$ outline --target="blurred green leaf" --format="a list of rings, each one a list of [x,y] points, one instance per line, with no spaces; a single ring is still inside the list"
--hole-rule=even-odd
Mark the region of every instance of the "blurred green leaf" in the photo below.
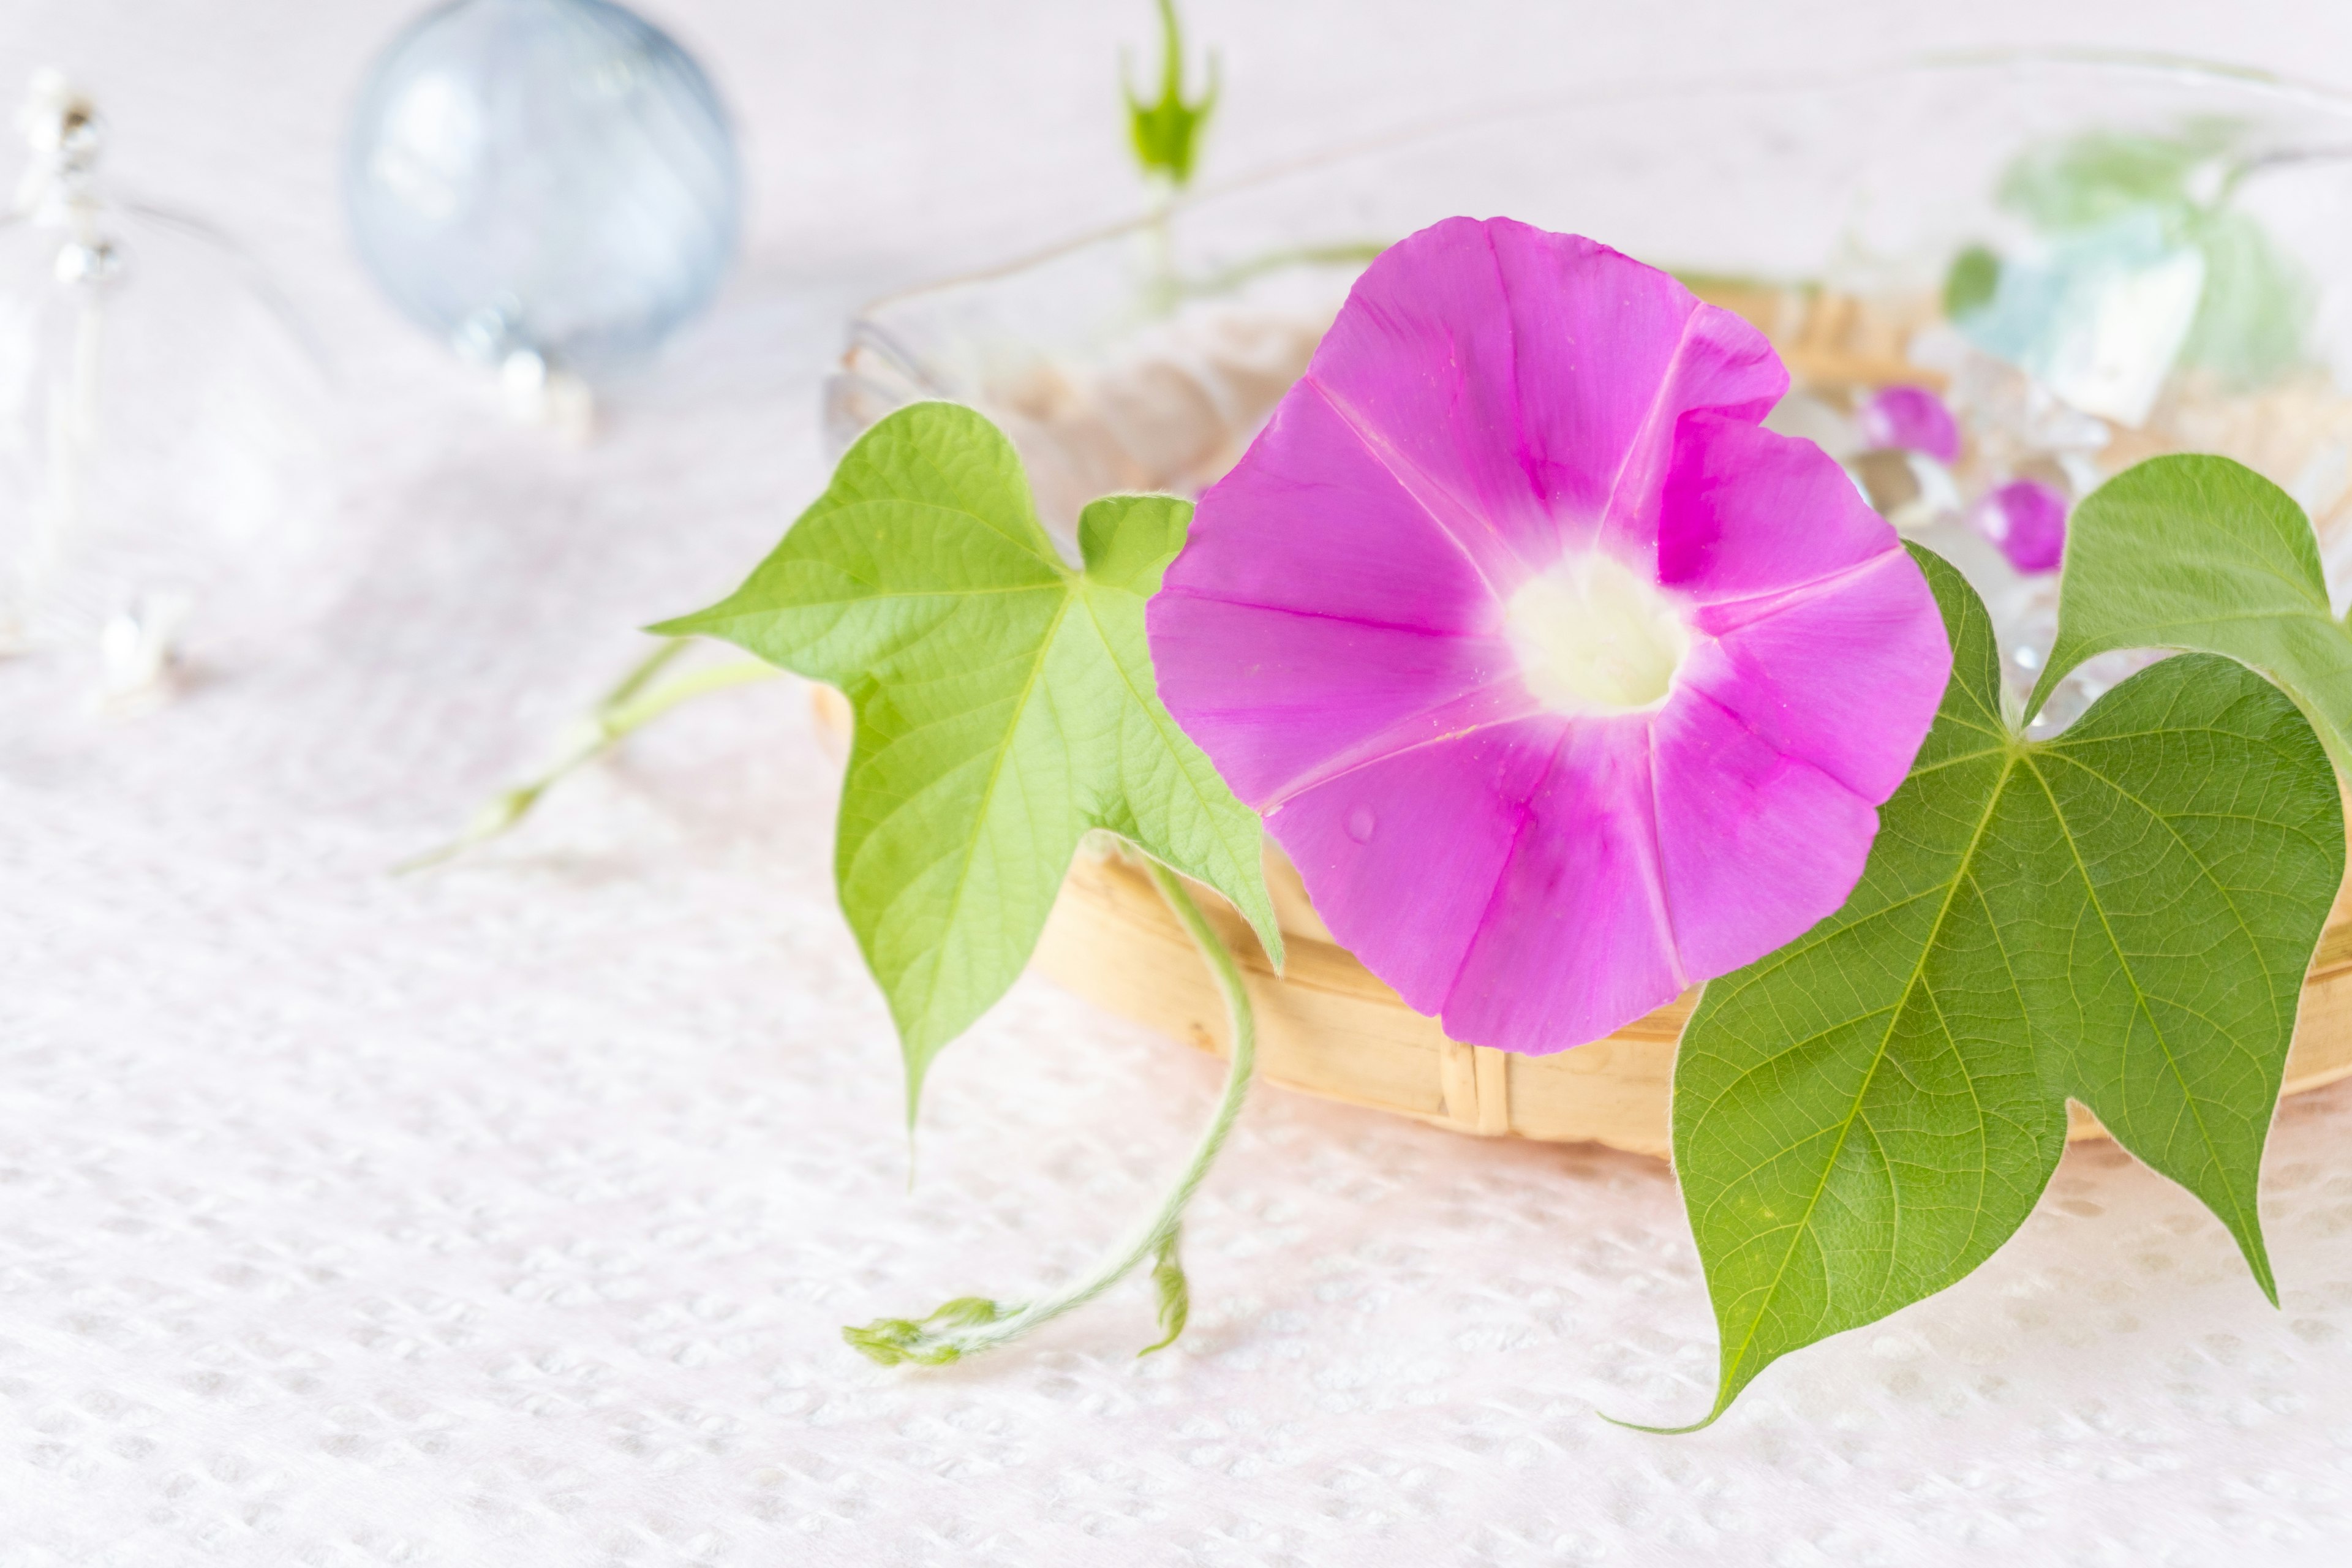
[[[2092,132],[2021,153],[2004,174],[1996,199],[2048,237],[2083,236],[2148,214],[2159,218],[2169,243],[2193,247],[2204,258],[2206,275],[2196,314],[2179,353],[2179,363],[2210,369],[2234,384],[2260,384],[2303,362],[2316,297],[2305,269],[2273,243],[2255,217],[2230,205],[2245,166],[2239,155],[2242,130],[2228,121],[2207,119],[2169,136]],[[1990,289],[1953,299],[1960,264],[1957,263],[1948,288],[1948,314],[1957,317],[1991,299]]]
[[[2207,275],[2199,310],[2181,351],[2181,363],[2212,370],[2234,384],[2258,384],[2301,363],[2315,308],[2314,289],[2303,268],[2276,247],[2254,218],[2235,211],[2217,210],[2198,213],[2188,225],[2188,237],[2206,257]]]
[[[2095,132],[2038,146],[2021,154],[2004,173],[1996,195],[2000,205],[2048,233],[2092,229],[2146,207],[2183,208],[2193,205],[2189,189],[2199,167],[2225,153],[2236,132],[2226,122],[2204,121],[2172,137]]]
[[[1984,246],[1970,246],[1958,254],[1947,275],[1943,301],[1945,315],[1955,320],[1973,313],[1992,301],[1998,290],[2000,268],[2000,258]]]

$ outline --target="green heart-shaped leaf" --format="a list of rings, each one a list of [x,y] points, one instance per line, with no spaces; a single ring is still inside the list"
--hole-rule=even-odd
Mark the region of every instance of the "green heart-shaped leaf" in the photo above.
[[[930,1059],[1003,994],[1030,958],[1081,836],[1104,828],[1233,901],[1278,965],[1282,943],[1261,872],[1262,827],[1160,705],[1145,640],[1144,606],[1184,539],[1192,505],[1169,496],[1110,497],[1081,514],[1082,571],[1063,563],[1039,521],[1013,446],[978,413],[934,402],[894,411],[845,455],[829,487],[740,588],[719,605],[654,629],[724,637],[771,662],[842,689],[854,706],[856,725],[840,812],[835,869],[842,907],[888,1001],[903,1043],[910,1119]]]
[[[2276,1298],[2255,1209],[2257,1174],[2310,956],[2343,873],[2344,833],[2333,773],[2310,726],[2279,690],[2237,662],[2196,655],[2168,659],[2120,684],[2057,739],[2028,742],[2002,720],[1997,647],[1981,602],[1948,565],[1916,551],[1942,606],[1955,655],[1951,685],[1910,776],[1888,804],[1862,880],[1845,908],[1788,947],[1710,984],[1681,1042],[1674,1082],[1674,1157],[1722,1334],[1716,1415],[1774,1358],[1924,1298],[1967,1274],[2021,1224],[2058,1163],[2070,1097],[2089,1106],[2123,1146],[2193,1192],[2230,1226],[2263,1290]]]
[[[2119,649],[2164,648],[2205,651],[2240,660],[2267,676],[2301,704],[2339,769],[2352,774],[2352,632],[2332,615],[2314,532],[2302,509],[2273,483],[2231,459],[2200,454],[2153,458],[2125,471],[2085,498],[2069,520],[2058,637],[2028,707],[2036,710],[2063,678],[2091,657]]]

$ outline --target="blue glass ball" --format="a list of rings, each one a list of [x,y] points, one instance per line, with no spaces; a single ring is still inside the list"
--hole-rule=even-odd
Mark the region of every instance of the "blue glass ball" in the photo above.
[[[736,247],[741,203],[740,166],[727,116],[706,74],[668,35],[608,0],[458,0],[419,19],[384,51],[361,92],[346,156],[348,212],[361,257],[401,311],[471,358],[494,364],[528,351],[552,367],[588,376],[640,360],[712,298]]]

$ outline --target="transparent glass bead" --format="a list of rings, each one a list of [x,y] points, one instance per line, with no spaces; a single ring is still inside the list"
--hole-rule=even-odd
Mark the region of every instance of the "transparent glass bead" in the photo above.
[[[359,253],[400,310],[469,358],[517,373],[591,375],[638,361],[710,300],[730,259],[740,225],[740,171],[725,112],[702,68],[661,30],[606,0],[460,0],[424,16],[385,49],[360,96],[346,156],[346,200]]]

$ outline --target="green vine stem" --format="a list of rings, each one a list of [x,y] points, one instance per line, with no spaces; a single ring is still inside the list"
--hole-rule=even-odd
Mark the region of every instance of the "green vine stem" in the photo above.
[[[1176,875],[1155,861],[1148,861],[1151,880],[1201,952],[1224,999],[1231,1025],[1232,1047],[1228,1074],[1217,1110],[1173,1186],[1130,1241],[1108,1253],[1094,1271],[1050,1298],[1026,1304],[1001,1303],[980,1297],[958,1298],[921,1320],[887,1319],[842,1330],[845,1342],[879,1364],[945,1365],[1010,1342],[1093,1300],[1146,1262],[1151,1262],[1163,1337],[1139,1353],[1148,1354],[1175,1341],[1189,1315],[1189,1289],[1178,1257],[1182,1213],[1227,1140],[1244,1101],[1254,1074],[1255,1049],[1254,1014],[1234,957]]]
[[[404,874],[436,866],[515,827],[554,784],[574,771],[614,748],[630,734],[687,701],[717,691],[772,678],[783,672],[757,659],[735,660],[685,673],[657,687],[654,681],[693,639],[668,637],[567,730],[557,748],[554,760],[536,776],[491,798],[454,841],[400,864],[394,870]]]

